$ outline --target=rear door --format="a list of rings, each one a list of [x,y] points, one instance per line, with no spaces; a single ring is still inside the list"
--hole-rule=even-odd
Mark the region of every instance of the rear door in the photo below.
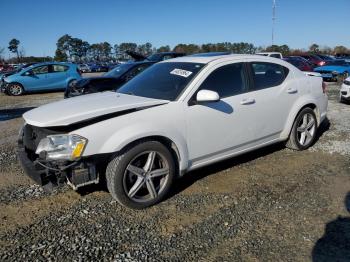
[[[65,65],[53,64],[49,66],[49,73],[48,78],[47,89],[65,89],[67,84],[66,82],[67,76],[68,78],[67,73],[69,69],[69,67]]]
[[[254,130],[256,132],[254,136],[259,139],[263,139],[267,137],[274,138],[278,138],[283,129],[292,106],[298,97],[298,89],[293,76],[289,69],[279,64],[267,62],[261,62],[249,61],[248,66],[252,81],[248,93],[246,93],[246,99],[252,99],[255,101],[251,106],[255,113]]]

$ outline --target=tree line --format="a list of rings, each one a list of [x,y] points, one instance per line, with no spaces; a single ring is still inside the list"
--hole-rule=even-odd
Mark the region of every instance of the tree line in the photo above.
[[[197,44],[177,44],[173,49],[168,45],[158,47],[154,47],[151,43],[138,44],[130,42],[125,42],[113,45],[107,42],[93,43],[91,44],[81,39],[65,34],[58,39],[56,45],[55,57],[25,57],[23,48],[19,50],[20,41],[14,38],[9,43],[8,50],[16,55],[16,58],[11,58],[9,62],[28,62],[51,61],[61,61],[86,62],[92,61],[103,62],[107,62],[119,60],[128,60],[131,58],[124,52],[129,51],[137,52],[145,56],[149,55],[153,53],[174,51],[189,54],[205,52],[226,52],[248,54],[253,54],[257,52],[280,52],[285,56],[292,55],[296,55],[304,53],[310,53],[315,54],[319,53],[332,55],[341,54],[350,54],[350,49],[340,45],[333,48],[325,46],[321,46],[315,43],[310,45],[308,49],[293,49],[286,45],[273,45],[265,47],[255,45],[251,43],[241,42],[236,43],[228,42]],[[4,60],[3,55],[5,48],[0,48],[0,60]]]

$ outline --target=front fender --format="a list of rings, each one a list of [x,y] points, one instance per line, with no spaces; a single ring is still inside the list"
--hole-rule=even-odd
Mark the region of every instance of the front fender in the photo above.
[[[152,123],[136,123],[138,124],[128,126],[124,128],[119,130],[115,133],[101,146],[100,151],[102,153],[113,152],[117,152],[121,150],[129,144],[137,140],[144,138],[156,136],[160,136],[168,139],[172,141],[175,145],[177,149],[180,156],[180,161],[179,165],[181,170],[186,170],[188,166],[188,157],[189,157],[186,140],[185,139],[181,132],[179,132],[172,126],[155,127]]]

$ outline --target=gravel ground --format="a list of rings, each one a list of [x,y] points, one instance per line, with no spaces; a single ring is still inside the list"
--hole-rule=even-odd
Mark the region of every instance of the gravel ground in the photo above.
[[[350,136],[350,105],[337,103],[338,86],[330,84],[328,88],[330,97],[328,117],[330,123],[322,125],[319,138],[315,145],[307,151],[299,152],[289,150],[278,144],[253,152],[189,173],[175,183],[174,189],[168,198],[157,206],[141,211],[130,210],[118,205],[103,187],[90,187],[79,194],[66,187],[49,194],[31,182],[23,173],[17,161],[15,152],[16,136],[22,122],[17,113],[0,122],[0,261],[92,261],[97,260],[118,261],[322,261],[330,254],[330,261],[350,261],[350,217],[345,206],[350,210],[350,204],[344,202],[346,195],[350,196]],[[50,93],[11,98],[0,95],[1,109],[28,108],[62,98],[62,93]]]

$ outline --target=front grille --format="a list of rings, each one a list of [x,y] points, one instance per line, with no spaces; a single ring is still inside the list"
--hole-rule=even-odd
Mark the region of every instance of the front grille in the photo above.
[[[342,96],[343,95],[346,95],[348,93],[345,91],[341,91]]]
[[[35,152],[38,145],[41,140],[49,135],[57,134],[58,132],[53,131],[45,128],[33,126],[28,124],[26,124],[23,129],[23,144],[26,150],[30,151]]]

